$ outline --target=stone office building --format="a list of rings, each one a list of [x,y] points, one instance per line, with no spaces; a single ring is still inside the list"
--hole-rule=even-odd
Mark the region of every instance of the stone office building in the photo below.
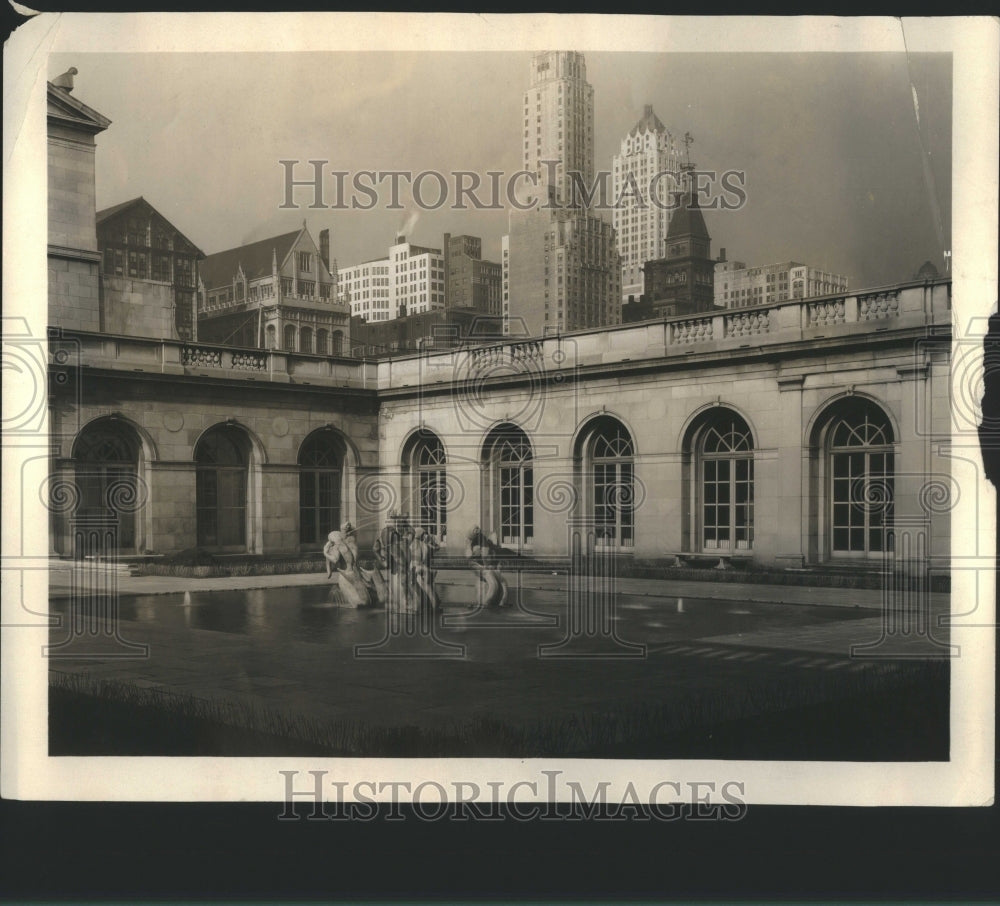
[[[339,301],[337,273],[329,261],[329,233],[323,230],[318,248],[304,221],[300,229],[206,256],[201,267],[199,335],[204,342],[235,346],[274,349],[321,355],[348,355],[350,347],[349,324],[350,308]]]
[[[929,277],[875,290],[549,336],[537,336],[370,361],[315,356],[297,350],[212,347],[213,356],[196,356],[189,341],[109,334],[80,323],[76,311],[79,292],[53,286],[50,352],[50,500],[53,553],[68,557],[95,550],[90,526],[98,525],[101,552],[153,557],[189,549],[264,556],[318,550],[327,531],[349,519],[365,551],[393,513],[404,513],[441,539],[446,554],[461,555],[466,535],[477,524],[522,557],[566,556],[576,521],[586,521],[591,542],[624,557],[671,564],[675,557],[738,558],[767,566],[881,565],[895,525],[916,526],[925,546],[921,566],[948,568],[951,505],[925,488],[948,477],[951,283]],[[74,229],[82,248],[96,247],[92,211]]]
[[[467,235],[452,235],[445,232],[443,245],[445,288],[445,307],[449,309],[474,309],[484,314],[501,316],[501,302],[502,267],[500,263],[482,259],[482,241],[480,237]]]

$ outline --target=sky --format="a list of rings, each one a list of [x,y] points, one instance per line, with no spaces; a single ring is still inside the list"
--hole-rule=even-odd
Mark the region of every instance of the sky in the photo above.
[[[296,192],[303,208],[284,211],[284,160],[329,160],[328,170],[517,171],[521,166],[522,98],[529,85],[530,52],[303,52],[264,54],[51,54],[49,79],[76,66],[75,96],[113,121],[97,139],[96,181],[98,209],[141,195],[207,254],[298,228],[305,217],[313,237],[330,228],[332,254],[342,267],[383,255],[399,231],[417,244],[441,247],[443,232],[481,235],[485,257],[499,260],[500,238],[507,229],[507,211],[388,210],[388,192],[374,210],[308,210],[311,192]],[[943,271],[951,233],[952,62],[950,54],[858,53],[586,53],[587,75],[595,95],[595,166],[607,170],[623,138],[649,104],[676,136],[692,133],[691,159],[699,169],[744,170],[747,202],[740,210],[705,212],[713,252],[754,265],[794,260],[846,275],[854,289],[907,280],[927,258]],[[335,198],[331,177],[325,201]],[[304,162],[295,176],[312,174]]]

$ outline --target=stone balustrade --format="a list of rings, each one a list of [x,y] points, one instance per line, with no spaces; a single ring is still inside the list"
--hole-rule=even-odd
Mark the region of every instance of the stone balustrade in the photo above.
[[[88,333],[61,335],[57,328],[50,342],[50,360],[55,364],[84,364],[94,367],[224,377],[385,390],[446,385],[478,373],[500,379],[520,372],[557,371],[577,367],[604,366],[683,355],[726,354],[741,347],[841,338],[853,344],[877,331],[934,327],[947,330],[951,319],[950,280],[937,280],[849,294],[793,300],[762,306],[734,309],[531,339],[515,338],[447,350],[430,350],[377,361],[306,355],[276,350],[235,349],[216,345]]]

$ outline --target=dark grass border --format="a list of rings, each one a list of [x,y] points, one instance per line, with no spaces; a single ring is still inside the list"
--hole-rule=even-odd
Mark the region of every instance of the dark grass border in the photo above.
[[[383,727],[359,719],[332,720],[278,711],[258,701],[204,698],[80,674],[53,674],[50,678],[50,755],[92,754],[199,755],[324,755],[334,757],[692,757],[680,753],[701,730],[833,702],[864,702],[879,696],[924,694],[928,688],[948,689],[948,662],[881,662],[859,672],[782,677],[733,689],[708,691],[676,701],[625,705],[609,710],[514,722],[479,713],[438,727]],[[834,721],[829,728],[829,741],[835,741],[841,732]],[[814,758],[824,758],[823,740],[818,739]],[[672,740],[683,742],[677,755],[671,754]]]

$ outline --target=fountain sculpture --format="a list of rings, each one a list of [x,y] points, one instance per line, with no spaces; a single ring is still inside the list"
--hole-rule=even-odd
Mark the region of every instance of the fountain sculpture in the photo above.
[[[392,611],[410,613],[440,611],[441,603],[434,584],[433,556],[439,545],[434,537],[422,529],[414,529],[404,516],[395,516],[376,538],[372,548],[372,568],[368,570],[360,568],[356,538],[350,523],[346,523],[340,532],[331,532],[324,553],[328,566],[328,578],[336,568],[341,591],[346,602],[356,607],[385,606]]]
[[[327,577],[331,578],[334,570],[338,572],[338,586],[345,603],[359,608],[373,606],[378,603],[376,591],[372,582],[365,577],[360,568],[358,560],[358,546],[353,527],[350,522],[345,522],[340,531],[334,531],[330,533],[323,552],[327,563]]]
[[[477,589],[479,607],[502,607],[506,605],[508,590],[500,570],[496,563],[500,549],[493,537],[487,537],[477,525],[468,535],[465,554],[478,578]]]

